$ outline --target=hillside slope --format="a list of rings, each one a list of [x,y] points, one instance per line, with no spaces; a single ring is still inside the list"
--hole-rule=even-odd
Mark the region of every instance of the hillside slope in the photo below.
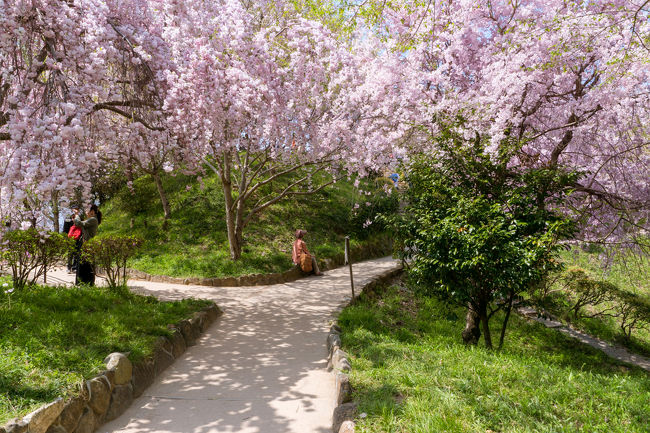
[[[164,231],[162,207],[153,180],[147,175],[134,181],[132,191],[126,186],[102,206],[104,220],[100,227],[100,234],[134,234],[145,238],[145,245],[136,258],[129,263],[131,267],[152,274],[182,277],[223,277],[258,273],[281,272],[291,267],[291,248],[294,230],[299,228],[308,230],[306,241],[311,252],[321,259],[343,253],[344,237],[350,234],[353,246],[364,242],[377,241],[377,237],[386,237],[378,223],[368,224],[380,210],[391,211],[397,209],[397,197],[382,192],[387,180],[382,178],[364,182],[361,188],[368,191],[362,193],[349,182],[340,182],[313,195],[287,199],[272,206],[252,221],[244,231],[245,243],[241,260],[234,262],[229,258],[223,195],[218,179],[214,176],[204,177],[200,183],[194,176],[165,176],[163,182],[172,210],[172,219]]]

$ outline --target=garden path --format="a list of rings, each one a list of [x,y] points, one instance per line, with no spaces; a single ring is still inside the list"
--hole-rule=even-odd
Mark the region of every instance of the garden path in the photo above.
[[[98,432],[145,433],[163,432],[196,433],[236,432],[241,433],[323,433],[331,431],[331,420],[334,407],[334,376],[326,371],[327,357],[326,336],[336,311],[351,299],[348,267],[341,267],[327,272],[321,277],[308,277],[294,282],[269,286],[235,287],[213,287],[130,281],[129,286],[135,291],[168,300],[195,297],[214,300],[225,313],[207,331],[196,345],[191,347],[146,390],[121,417],[100,427]],[[381,273],[399,266],[399,262],[388,257],[360,263],[354,266],[355,286],[359,288]],[[48,274],[49,284],[69,282],[73,276],[57,271]]]

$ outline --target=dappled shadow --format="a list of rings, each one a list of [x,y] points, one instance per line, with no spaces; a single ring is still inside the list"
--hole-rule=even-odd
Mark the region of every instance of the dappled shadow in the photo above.
[[[326,334],[334,310],[349,297],[349,276],[344,268],[328,272],[325,277],[310,277],[292,283],[270,286],[219,288],[132,282],[134,291],[167,299],[198,297],[214,300],[224,311],[224,315],[212,325],[196,346],[191,348],[165,372],[120,418],[100,428],[100,432],[194,432],[324,433],[331,431],[331,417],[334,407],[334,385],[332,375],[326,371]],[[393,261],[379,260],[357,267],[355,278],[359,286],[370,277],[392,267]]]

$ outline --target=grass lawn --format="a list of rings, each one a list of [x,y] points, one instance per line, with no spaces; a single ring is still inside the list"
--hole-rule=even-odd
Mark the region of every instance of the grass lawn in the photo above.
[[[359,412],[368,414],[359,423],[356,431],[372,433],[491,432],[648,432],[650,428],[650,375],[642,370],[621,365],[610,360],[598,351],[581,345],[557,332],[515,316],[511,318],[503,350],[499,352],[463,345],[460,335],[464,325],[464,311],[447,306],[434,299],[415,299],[409,290],[392,286],[363,296],[339,315],[339,323],[343,329],[343,347],[351,356],[354,397],[359,403]],[[493,335],[497,335],[499,317],[495,315]]]
[[[136,361],[152,353],[155,340],[160,336],[168,334],[167,326],[188,317],[194,312],[210,304],[206,301],[186,300],[179,302],[159,302],[155,298],[139,296],[124,292],[115,292],[97,288],[68,288],[36,287],[19,293],[5,294],[11,285],[0,290],[0,426],[13,417],[24,415],[44,403],[77,392],[79,381],[93,376],[104,368],[103,360],[111,352],[131,352],[129,359]],[[5,277],[0,283],[8,283]]]
[[[172,209],[172,219],[166,231],[162,229],[163,215],[159,197],[152,179],[146,176],[135,180],[132,191],[125,187],[102,206],[104,220],[99,229],[99,234],[134,234],[145,238],[145,244],[137,256],[129,262],[129,266],[152,274],[182,277],[221,277],[260,273],[282,272],[292,267],[291,252],[295,229],[300,228],[308,230],[306,241],[311,252],[321,259],[343,253],[345,235],[351,235],[352,246],[371,241],[382,235],[377,223],[364,229],[366,221],[388,206],[397,207],[396,197],[388,198],[380,192],[382,185],[389,181],[380,178],[374,181],[366,181],[362,188],[375,190],[372,196],[362,195],[352,183],[343,181],[312,195],[298,197],[278,202],[254,219],[244,231],[245,243],[241,260],[233,262],[229,257],[223,194],[218,179],[214,176],[204,176],[202,187],[193,176],[165,176],[163,181]]]

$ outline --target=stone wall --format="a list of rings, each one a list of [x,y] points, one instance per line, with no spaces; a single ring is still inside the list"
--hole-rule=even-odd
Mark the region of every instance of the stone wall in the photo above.
[[[21,419],[14,419],[4,426],[0,426],[0,433],[91,433],[98,429],[101,425],[118,417],[130,406],[134,399],[140,396],[148,386],[152,384],[155,378],[185,352],[186,348],[195,344],[198,337],[223,313],[215,304],[194,314],[191,319],[187,319],[169,327],[172,332],[171,337],[159,337],[152,356],[133,365],[126,355],[121,353],[112,353],[105,358],[106,370],[95,377],[82,383],[79,395],[66,400],[60,398],[39,408]]]
[[[236,277],[214,278],[202,278],[198,277],[186,278],[179,278],[166,276],[152,275],[139,270],[129,269],[128,273],[130,278],[155,282],[191,285],[223,287],[231,287],[265,285],[278,284],[290,282],[309,275],[301,271],[299,267],[295,266],[290,269],[281,273],[261,274],[253,274]],[[386,256],[392,254],[392,241],[384,239],[374,241],[370,241],[351,249],[351,257],[354,263],[364,260]],[[331,257],[319,260],[319,265],[322,270],[332,269],[343,265],[345,261],[344,252]]]
[[[341,329],[337,324],[333,324],[330,329],[327,338],[328,362],[328,368],[335,376],[335,408],[332,421],[332,429],[333,433],[354,433],[355,429],[355,424],[354,420],[357,415],[357,404],[352,401],[352,388],[350,384],[350,376],[351,366],[349,360],[349,355],[341,349]],[[400,274],[403,270],[400,268],[387,271],[375,277],[361,288],[361,291],[366,290],[371,290],[379,285],[384,284]]]

